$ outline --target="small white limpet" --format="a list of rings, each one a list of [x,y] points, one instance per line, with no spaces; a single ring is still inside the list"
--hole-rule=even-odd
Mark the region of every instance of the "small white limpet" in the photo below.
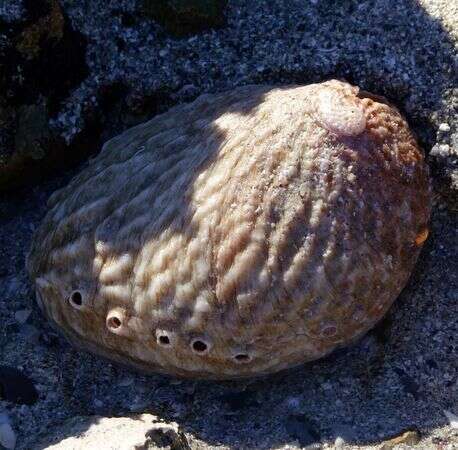
[[[319,91],[315,103],[317,117],[320,123],[327,129],[333,133],[343,136],[356,136],[362,133],[366,127],[366,120],[363,108],[359,105],[359,100],[356,96],[343,95],[330,87]]]

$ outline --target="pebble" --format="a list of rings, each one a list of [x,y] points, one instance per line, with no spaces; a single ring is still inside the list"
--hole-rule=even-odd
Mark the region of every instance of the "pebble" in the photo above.
[[[14,316],[16,321],[20,324],[24,324],[28,319],[31,313],[31,310],[29,309],[22,309],[24,310],[20,310],[16,311]]]
[[[103,401],[99,400],[100,399],[95,399],[93,403],[95,407],[100,408],[104,406],[104,405]]]
[[[301,399],[298,397],[288,397],[285,402],[288,409],[289,409],[294,412],[298,412],[300,408],[301,404]]]
[[[435,144],[431,150],[431,154],[434,156],[446,157],[449,155],[450,151],[450,146],[447,144]]]
[[[439,131],[443,132],[447,132],[450,131],[450,126],[446,123],[441,123],[439,127]]]
[[[9,417],[4,413],[0,413],[0,445],[9,450],[15,449],[16,445],[16,434],[12,427],[10,423]]]
[[[16,277],[12,277],[8,285],[6,295],[13,295],[16,293],[20,291],[21,284],[18,278]]]
[[[345,442],[342,437],[338,436],[335,440],[334,445],[334,449],[337,450],[342,450],[344,447]]]
[[[444,413],[447,418],[449,421],[450,426],[454,429],[458,429],[458,416],[451,412],[447,410],[444,410]]]

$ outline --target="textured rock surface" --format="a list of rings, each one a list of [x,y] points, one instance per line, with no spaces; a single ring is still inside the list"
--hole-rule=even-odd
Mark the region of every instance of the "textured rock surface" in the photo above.
[[[80,83],[87,74],[87,68],[85,62],[85,38],[72,28],[67,16],[57,0],[28,0],[8,13],[0,8],[0,191],[31,183],[56,169],[84,158],[85,152],[80,148],[79,154],[65,154],[65,140],[50,125],[51,117],[59,110],[61,101],[69,95],[69,91]]]
[[[176,423],[167,424],[161,423],[158,418],[150,414],[142,414],[128,417],[75,417],[56,430],[54,436],[50,436],[39,444],[36,448],[51,450],[84,450],[93,449],[116,450],[190,450],[185,436],[179,429]],[[62,435],[70,436],[62,441]]]
[[[48,316],[74,342],[111,358],[150,370],[186,376],[225,378],[267,373],[321,357],[366,332],[384,315],[407,281],[421,247],[427,237],[431,201],[427,166],[405,122],[396,110],[345,83],[332,81],[320,84],[285,88],[250,86],[212,96],[202,96],[191,104],[180,106],[109,141],[100,154],[65,188],[49,199],[50,211],[37,233],[28,264],[40,305]]]
[[[442,116],[443,120],[438,127],[436,144],[431,149],[430,156],[431,166],[433,170],[435,190],[442,195],[447,202],[449,209],[458,213],[458,114],[458,88],[456,88],[453,98],[447,105],[447,113]]]
[[[146,14],[156,20],[162,25],[166,27],[168,31],[176,35],[181,36],[191,33],[209,29],[213,27],[222,27],[225,23],[225,8],[227,4],[227,0],[144,0],[144,7]]]

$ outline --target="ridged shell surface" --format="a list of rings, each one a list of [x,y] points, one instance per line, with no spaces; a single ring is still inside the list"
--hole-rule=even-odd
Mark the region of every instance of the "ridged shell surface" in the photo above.
[[[430,211],[430,188],[427,168],[421,153],[401,114],[384,100],[336,80],[305,86],[245,86],[223,94],[201,96],[191,104],[181,105],[110,140],[70,184],[50,197],[48,213],[36,234],[28,260],[28,269],[36,286],[37,300],[47,317],[76,345],[143,370],[199,378],[233,378],[269,373],[321,357],[367,332],[385,313],[407,282],[426,235]]]

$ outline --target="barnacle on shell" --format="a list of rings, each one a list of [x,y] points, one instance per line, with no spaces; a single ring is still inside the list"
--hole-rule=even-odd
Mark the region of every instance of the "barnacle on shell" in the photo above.
[[[36,234],[28,260],[28,268],[36,287],[37,299],[45,314],[74,344],[144,370],[191,377],[232,378],[272,372],[321,357],[367,332],[385,313],[405,285],[425,238],[430,214],[430,186],[425,161],[404,119],[394,107],[345,83],[336,80],[307,86],[246,86],[221,94],[200,96],[195,102],[177,107],[108,141],[98,156],[64,188],[49,198],[49,211]]]

